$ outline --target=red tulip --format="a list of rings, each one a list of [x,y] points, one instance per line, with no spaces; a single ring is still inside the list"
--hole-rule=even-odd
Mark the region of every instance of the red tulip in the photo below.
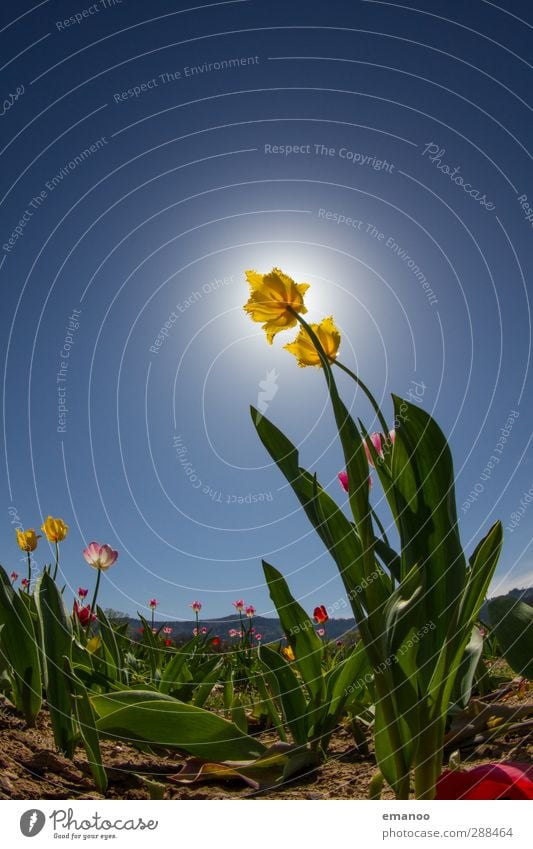
[[[172,640],[170,639],[165,639],[164,643],[166,647],[170,647],[172,644]]]
[[[217,636],[216,636],[212,638],[212,644],[215,648],[216,647],[220,645],[220,638]]]
[[[148,605],[152,610],[155,610],[159,603],[157,599],[153,598],[149,600]]]
[[[251,618],[254,616],[256,611],[254,606],[249,604],[246,608],[245,612],[247,617]]]
[[[12,571],[10,575],[12,582],[15,582],[18,578],[19,576],[17,572],[13,571]]]
[[[88,589],[82,588],[78,588],[78,597],[81,599],[85,599],[88,594]]]
[[[315,620],[317,624],[322,624],[328,621],[329,617],[325,605],[320,605],[315,608],[313,614]]]
[[[199,613],[202,607],[202,605],[200,601],[193,601],[190,606],[196,615]]]
[[[245,606],[244,600],[240,599],[232,603],[235,608],[238,612],[242,612]]]
[[[30,584],[30,583],[29,579],[25,578],[22,578],[21,580],[21,584],[24,589],[29,588]]]
[[[502,763],[486,764],[467,770],[444,771],[437,781],[436,799],[488,800],[505,799],[520,800],[533,799],[533,766],[523,763]]]
[[[90,605],[80,606],[75,599],[73,613],[80,623],[82,627],[86,627],[90,622],[96,620],[96,615],[91,613]]]

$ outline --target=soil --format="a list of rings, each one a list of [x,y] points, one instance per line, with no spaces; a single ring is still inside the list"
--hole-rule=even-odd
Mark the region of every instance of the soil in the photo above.
[[[143,752],[125,743],[102,741],[102,755],[109,777],[108,799],[149,799],[154,788],[148,782],[156,782],[161,795],[153,798],[178,799],[238,799],[255,798],[278,799],[365,799],[376,767],[372,751],[363,756],[354,745],[353,737],[348,728],[339,727],[332,740],[329,760],[319,768],[297,776],[277,789],[259,792],[237,781],[222,781],[185,786],[173,784],[167,777],[180,771],[185,759],[173,752],[167,752],[156,755]],[[0,698],[0,799],[103,799],[95,787],[83,748],[78,746],[72,761],[60,756],[55,749],[48,714],[42,710],[34,728],[27,728],[25,722],[7,701]],[[533,750],[533,729],[511,732],[490,742],[462,744],[461,761],[468,765],[505,760],[532,762]],[[533,693],[521,694],[516,688],[505,696],[505,704],[523,705],[533,700]],[[273,735],[262,734],[261,739],[266,745],[275,741]],[[391,791],[386,788],[382,798],[393,798]]]

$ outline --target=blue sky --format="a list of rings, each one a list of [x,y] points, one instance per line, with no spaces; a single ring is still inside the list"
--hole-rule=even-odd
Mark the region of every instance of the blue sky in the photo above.
[[[333,314],[342,331],[341,360],[360,373],[391,415],[390,393],[417,396],[449,436],[455,460],[458,512],[467,553],[497,517],[508,530],[493,592],[532,583],[530,490],[533,486],[529,284],[533,254],[533,179],[528,72],[533,20],[527,2],[418,2],[415,9],[395,2],[265,3],[249,0],[196,6],[164,1],[152,5],[124,0],[116,4],[26,3],[0,11],[2,50],[2,245],[0,256],[4,444],[0,536],[3,565],[22,570],[13,526],[37,526],[49,512],[71,525],[61,555],[67,587],[91,586],[94,576],[80,554],[91,539],[117,547],[120,558],[103,580],[102,602],[133,614],[157,596],[160,618],[190,617],[189,603],[199,597],[208,616],[230,614],[232,600],[243,597],[265,615],[273,614],[261,571],[262,556],[282,571],[307,609],[343,598],[336,570],[255,434],[248,411],[267,382],[269,416],[300,448],[302,461],[341,502],[344,498],[336,477],[342,463],[321,372],[299,368],[283,347],[292,333],[268,346],[263,332],[245,316],[245,268],[267,271],[275,264],[311,286],[307,300],[312,321]],[[372,413],[346,377],[339,384],[353,410],[372,429]],[[41,540],[37,566],[52,556]]]

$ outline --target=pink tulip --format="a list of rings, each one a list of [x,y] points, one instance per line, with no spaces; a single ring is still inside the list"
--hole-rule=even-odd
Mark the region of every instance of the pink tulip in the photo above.
[[[241,599],[234,602],[233,601],[233,605],[238,612],[242,612],[245,606],[244,600]]]
[[[199,633],[199,631],[197,627],[193,628],[193,636],[197,637]]]
[[[325,634],[325,629],[323,628],[319,628],[316,632],[318,636],[323,637]]]
[[[104,571],[111,567],[116,561],[118,557],[118,551],[114,550],[107,544],[100,545],[96,542],[92,542],[83,550],[83,555],[87,563],[94,568]]]
[[[237,636],[237,630],[233,628],[228,631],[229,636],[233,638]]]
[[[202,605],[200,601],[193,601],[190,606],[196,615],[199,613],[202,607]]]
[[[201,633],[202,635],[206,635],[208,631],[207,627],[202,627],[201,629]]]
[[[381,433],[375,432],[370,435],[370,439],[380,459],[384,459],[386,447],[390,451],[390,446],[394,444],[396,436],[395,430],[391,430],[387,439]],[[366,440],[363,440],[364,447],[368,462],[371,466],[375,466]]]
[[[81,588],[78,588],[78,597],[83,600],[88,594],[88,589],[83,588],[79,587]]]
[[[168,627],[163,627],[163,629],[162,630],[165,635],[168,635],[172,633],[172,628],[167,626]]]
[[[255,607],[252,605],[248,605],[246,608],[245,612],[247,617],[251,618],[255,615],[256,611]]]
[[[338,473],[338,478],[341,485],[346,492],[349,492],[348,476],[346,471],[342,471]],[[368,480],[369,490],[372,485],[372,479],[369,475]]]
[[[255,633],[255,638],[257,641],[261,641],[262,639],[262,634],[258,633],[256,635]]]
[[[381,460],[384,456],[382,448],[382,434],[377,432],[373,432],[369,437],[372,444]],[[374,464],[371,453],[366,440],[363,440],[363,443],[368,462],[372,467]]]
[[[12,571],[10,575],[12,582],[15,582],[18,578],[19,576],[17,572],[13,571]]]
[[[24,589],[25,587],[25,589],[29,587],[30,583],[29,579],[25,578],[22,578],[21,580],[21,584]]]
[[[155,610],[159,603],[157,599],[153,598],[149,600],[148,605],[152,610]]]

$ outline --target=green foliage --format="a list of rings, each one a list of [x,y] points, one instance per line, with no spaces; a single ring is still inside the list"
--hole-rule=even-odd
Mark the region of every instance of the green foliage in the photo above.
[[[36,630],[36,614],[33,600],[15,591],[4,569],[0,565],[0,652],[6,664],[6,671],[11,683],[13,699],[16,709],[22,713],[29,725],[33,725],[42,703],[42,687],[41,668]]]
[[[533,679],[533,607],[521,601],[508,596],[501,596],[490,600],[488,604],[488,611],[490,623],[494,630],[503,655],[505,659],[514,672],[526,678]]]

